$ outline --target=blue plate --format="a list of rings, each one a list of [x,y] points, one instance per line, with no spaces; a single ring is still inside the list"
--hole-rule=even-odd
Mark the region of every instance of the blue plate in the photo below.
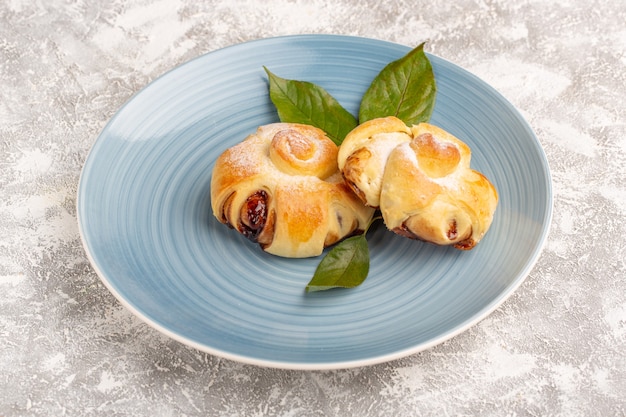
[[[371,268],[369,277],[359,288],[306,294],[304,290],[320,259],[283,259],[262,252],[259,247],[213,219],[210,206],[210,180],[214,161],[220,153],[254,131],[258,126],[279,120],[269,97],[265,66],[281,77],[310,81],[323,86],[355,115],[362,95],[376,74],[388,63],[408,53],[409,47],[372,39],[329,35],[301,35],[257,40],[211,52],[166,73],[133,97],[108,123],[93,146],[82,171],[77,200],[79,229],[88,257],[103,282],[124,306],[161,332],[185,344],[225,358],[263,366],[297,369],[329,369],[367,365],[399,358],[432,347],[464,331],[492,312],[522,283],[539,256],[549,228],[552,210],[552,191],[548,162],[533,132],[515,108],[490,86],[466,71],[436,56],[431,56],[439,91],[432,121],[466,142],[473,150],[472,166],[492,180],[501,197],[491,230],[475,249],[465,252],[401,238],[379,226],[370,231]]]

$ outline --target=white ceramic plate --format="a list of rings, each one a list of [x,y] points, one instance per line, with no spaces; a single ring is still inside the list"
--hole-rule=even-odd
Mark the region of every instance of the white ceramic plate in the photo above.
[[[547,235],[552,211],[551,179],[545,155],[529,125],[503,97],[478,78],[447,61],[430,55],[438,85],[437,105],[431,120],[466,142],[473,150],[472,167],[483,172],[496,185],[501,199],[490,231],[474,250],[463,252],[397,237],[380,226],[370,232],[371,269],[368,279],[359,288],[306,294],[304,289],[320,259],[286,259],[265,254],[257,246],[213,219],[210,207],[210,179],[215,157],[262,125],[279,120],[269,97],[264,65],[281,77],[310,81],[323,86],[355,115],[363,92],[383,66],[409,52],[409,47],[371,39],[328,35],[302,35],[258,40],[211,52],[168,72],[138,93],[112,118],[94,144],[81,175],[77,202],[80,233],[90,261],[102,280],[120,302],[152,326],[179,341],[215,355],[256,365],[300,369],[327,369],[367,365],[395,359],[429,348],[469,328],[498,307],[522,282],[535,264]]]

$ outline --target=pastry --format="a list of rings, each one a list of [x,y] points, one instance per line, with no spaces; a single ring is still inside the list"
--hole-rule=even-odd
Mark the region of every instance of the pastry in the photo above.
[[[387,117],[370,120],[358,126],[349,133],[342,143],[338,153],[338,165],[348,184],[367,206],[378,208],[382,184],[382,175],[384,171],[387,159],[392,151],[400,144],[411,140],[411,131],[400,119],[393,117]]]
[[[338,163],[346,181],[365,204],[380,209],[387,228],[400,235],[441,245],[452,245],[459,249],[471,249],[481,240],[491,225],[498,201],[498,194],[492,183],[481,173],[470,168],[471,150],[466,144],[449,133],[432,124],[422,123],[409,128],[395,116],[367,121],[356,128],[346,136],[339,152]]]
[[[256,132],[222,153],[217,159],[212,173],[211,190],[211,203],[214,216],[221,222],[235,229],[251,240],[258,243],[265,252],[284,257],[308,257],[320,255],[324,248],[365,229],[372,217],[374,210],[364,206],[345,183],[337,165],[337,147],[320,129],[307,125],[288,123],[275,123],[259,127]]]

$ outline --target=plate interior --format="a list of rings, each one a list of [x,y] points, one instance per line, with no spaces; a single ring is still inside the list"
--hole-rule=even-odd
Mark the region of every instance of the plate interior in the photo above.
[[[551,180],[546,158],[533,132],[516,109],[486,83],[452,63],[430,54],[439,90],[432,121],[461,139],[472,148],[472,167],[484,173],[497,187],[501,199],[490,231],[473,251],[463,252],[399,238],[378,225],[369,234],[371,268],[369,277],[359,288],[307,294],[303,291],[320,259],[285,259],[263,253],[257,246],[213,219],[210,206],[210,178],[216,156],[255,131],[257,126],[279,121],[269,97],[265,66],[280,77],[310,81],[322,86],[355,115],[361,98],[374,76],[388,63],[410,51],[406,46],[371,39],[329,35],[300,35],[254,41],[211,52],[174,69],[149,84],[118,111],[98,137],[83,168],[78,193],[79,229],[90,261],[106,285],[123,304],[148,323],[177,340],[207,352],[243,362],[285,368],[318,369],[366,365],[400,357],[431,347],[470,327],[500,305],[521,283],[537,260],[547,234],[552,210]]]

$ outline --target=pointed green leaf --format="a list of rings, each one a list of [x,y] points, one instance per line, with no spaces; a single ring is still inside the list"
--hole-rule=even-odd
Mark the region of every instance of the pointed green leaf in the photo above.
[[[321,87],[309,82],[284,79],[274,74],[264,67],[269,79],[269,87],[270,97],[276,108],[281,122],[308,124],[322,129],[332,141],[339,145],[350,131],[358,125],[354,116],[341,106],[339,102]]]
[[[434,108],[436,95],[436,82],[431,64],[423,49],[424,42],[401,58],[388,64],[375,78],[366,92],[362,99],[359,111],[359,123],[380,117],[395,116],[402,120],[409,126],[415,124],[428,121]]]
[[[360,285],[366,278],[369,272],[369,247],[364,233],[344,240],[331,249],[318,265],[313,277],[308,284],[306,288],[306,292],[321,291],[339,287],[344,288],[351,288]]]

